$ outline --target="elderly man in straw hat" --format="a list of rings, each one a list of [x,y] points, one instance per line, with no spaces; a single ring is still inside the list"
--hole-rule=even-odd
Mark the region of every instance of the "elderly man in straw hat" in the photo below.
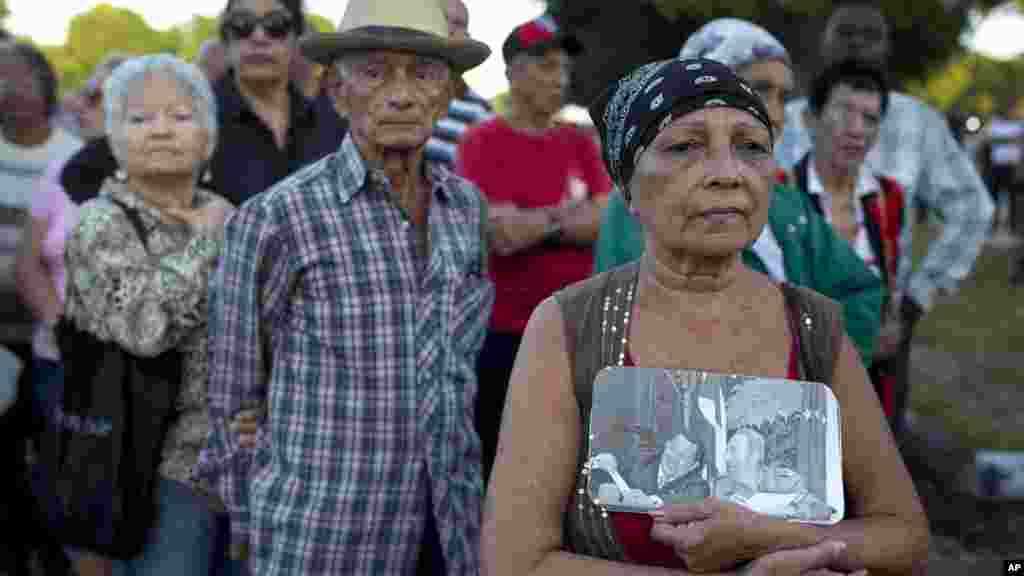
[[[305,168],[246,203],[226,225],[224,252],[211,292],[209,401],[213,424],[208,467],[219,471],[218,487],[232,514],[232,552],[246,556],[253,574],[477,574],[482,491],[479,440],[473,428],[473,406],[477,388],[474,367],[494,296],[486,272],[486,208],[476,188],[444,168],[423,162],[424,145],[451,97],[452,77],[484,62],[491,50],[477,41],[450,38],[439,0],[350,0],[338,32],[305,38],[301,47],[312,61],[337,66],[351,129],[338,151]],[[252,409],[261,410],[254,436],[240,436],[229,420]]]

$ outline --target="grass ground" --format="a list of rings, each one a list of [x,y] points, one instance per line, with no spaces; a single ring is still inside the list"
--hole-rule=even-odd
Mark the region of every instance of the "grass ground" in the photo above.
[[[1008,280],[1013,250],[986,245],[978,260],[974,271],[955,296],[940,300],[919,324],[914,337],[914,344],[949,355],[963,373],[943,386],[935,384],[940,378],[922,382],[913,382],[910,402],[913,410],[922,415],[940,418],[948,427],[947,431],[966,447],[1011,450],[1024,450],[1024,429],[1019,426],[1024,408],[1024,287],[1010,287]],[[915,261],[919,259],[935,231],[918,225],[915,241]],[[925,366],[921,369],[927,374],[929,366]],[[912,373],[922,374],[915,368]]]

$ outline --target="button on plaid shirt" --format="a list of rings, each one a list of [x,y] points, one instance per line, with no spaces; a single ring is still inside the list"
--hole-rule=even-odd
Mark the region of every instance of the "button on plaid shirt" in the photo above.
[[[414,574],[426,515],[434,513],[449,574],[476,574],[482,485],[479,439],[472,425],[476,383],[474,367],[493,302],[493,288],[486,275],[486,248],[481,237],[482,197],[472,185],[438,166],[428,170],[433,192],[429,214],[430,254],[419,262],[415,229],[391,199],[385,177],[367,170],[354,143],[347,137],[338,152],[304,169],[244,205],[227,223],[222,261],[211,288],[209,401],[212,421],[211,439],[198,474],[213,476],[232,513],[233,538],[248,539],[253,574]],[[229,432],[229,418],[243,408],[266,407],[255,451],[240,448]]]

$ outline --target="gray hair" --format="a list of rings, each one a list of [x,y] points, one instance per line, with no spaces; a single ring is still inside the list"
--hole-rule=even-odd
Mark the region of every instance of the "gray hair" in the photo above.
[[[138,87],[137,81],[149,74],[161,72],[170,74],[192,98],[196,109],[196,113],[207,132],[209,141],[207,155],[207,161],[216,147],[218,131],[217,103],[209,83],[199,68],[174,56],[163,54],[157,54],[138,57],[128,60],[116,68],[107,79],[104,86],[105,130],[115,155],[119,157],[117,140],[114,136],[122,121],[124,103],[131,90]]]
[[[755,63],[772,60],[779,60],[792,69],[792,63],[788,52],[777,38],[765,29],[749,21],[733,18],[720,18],[709,22],[689,37],[679,53],[679,58],[705,58],[723,63],[737,73],[747,66]]]

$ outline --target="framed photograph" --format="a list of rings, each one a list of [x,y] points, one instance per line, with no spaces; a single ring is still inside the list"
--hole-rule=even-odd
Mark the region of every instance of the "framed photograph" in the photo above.
[[[608,367],[595,378],[589,426],[588,494],[611,511],[645,512],[667,504],[697,502],[712,495],[741,504],[761,513],[800,522],[834,524],[843,518],[844,510],[839,406],[831,390],[824,384],[784,379],[718,374],[695,370],[619,367]]]

